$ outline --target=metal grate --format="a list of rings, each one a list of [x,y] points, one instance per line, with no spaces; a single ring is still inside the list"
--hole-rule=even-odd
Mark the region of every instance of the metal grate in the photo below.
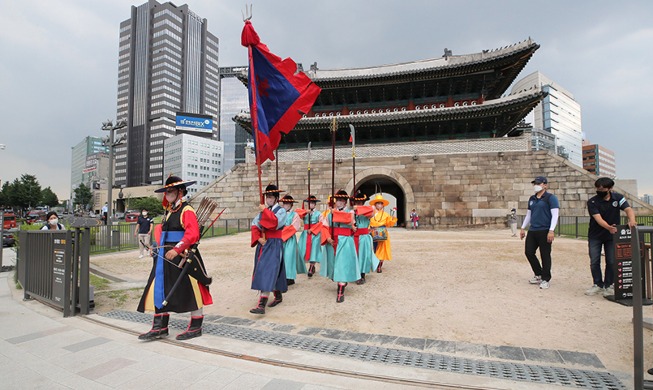
[[[619,379],[609,372],[575,369],[528,364],[456,357],[446,355],[372,346],[334,340],[324,340],[305,336],[285,334],[276,332],[245,328],[226,324],[214,324],[204,322],[203,333],[237,340],[253,342],[312,352],[352,358],[357,360],[420,368],[518,381],[556,385],[579,388],[590,389],[625,390],[626,388]],[[152,321],[152,315],[135,312],[119,311],[112,311],[102,316],[129,321],[148,324]],[[169,326],[176,329],[185,329],[188,321],[171,318]]]

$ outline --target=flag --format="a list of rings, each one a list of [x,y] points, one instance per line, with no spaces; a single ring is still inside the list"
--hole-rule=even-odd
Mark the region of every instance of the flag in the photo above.
[[[250,108],[250,112],[255,139],[255,148],[257,155],[257,164],[260,165],[268,160],[274,160],[274,151],[278,148],[281,138],[281,134],[288,134],[304,114],[309,112],[322,89],[315,84],[302,72],[297,72],[297,64],[290,58],[282,59],[271,52],[260,40],[249,19],[245,24],[241,37],[241,44],[249,49],[249,66],[248,85]]]

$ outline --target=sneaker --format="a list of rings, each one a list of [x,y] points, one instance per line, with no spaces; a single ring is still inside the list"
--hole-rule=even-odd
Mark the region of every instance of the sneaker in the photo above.
[[[540,289],[548,289],[550,285],[551,284],[547,281],[543,280],[543,282],[542,280],[539,286]]]
[[[139,255],[139,259],[142,259],[144,256],[143,255]]]
[[[614,290],[614,286],[611,285],[603,290],[603,296],[605,297],[609,296],[613,296],[615,294]]]
[[[535,276],[529,280],[529,283],[532,284],[540,284],[542,281],[541,276],[537,276],[537,275]]]
[[[599,287],[598,285],[594,284],[592,287],[587,290],[586,289],[585,295],[590,296],[592,296],[598,294],[598,293],[603,291],[603,288]]]

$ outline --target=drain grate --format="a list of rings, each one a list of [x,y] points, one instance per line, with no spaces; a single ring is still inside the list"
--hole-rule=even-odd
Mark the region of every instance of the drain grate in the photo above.
[[[420,368],[464,374],[484,376],[493,378],[564,386],[589,389],[625,390],[625,386],[615,376],[608,372],[565,368],[520,363],[493,361],[450,356],[446,355],[372,346],[334,340],[325,340],[299,335],[294,335],[241,327],[227,324],[218,324],[204,323],[203,333],[212,335],[306,351],[350,358],[365,361]],[[152,315],[118,310],[104,314],[105,317],[147,324],[151,323]],[[171,317],[169,327],[177,329],[185,329],[188,322]]]

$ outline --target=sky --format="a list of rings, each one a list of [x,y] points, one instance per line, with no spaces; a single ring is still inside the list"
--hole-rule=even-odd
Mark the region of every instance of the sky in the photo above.
[[[557,0],[535,2],[516,0],[473,1],[465,0],[331,0],[327,1],[251,0],[253,14],[252,22],[263,42],[276,54],[303,63],[305,68],[316,61],[320,69],[367,67],[441,57],[446,47],[456,55],[469,54],[502,47],[530,38],[541,45],[518,79],[538,70],[572,93],[581,106],[583,131],[586,138],[616,152],[617,179],[637,179],[639,195],[653,194],[653,175],[649,169],[652,148],[650,95],[653,88],[653,1]],[[119,24],[130,17],[130,6],[145,3],[126,0],[0,0],[0,145],[0,181],[12,181],[24,174],[35,175],[43,188],[50,187],[61,200],[70,198],[71,148],[88,136],[107,136],[100,128],[108,118],[115,122],[116,106]],[[185,2],[173,1],[177,5],[188,4],[192,11],[208,21],[208,29],[220,39],[220,66],[235,66],[247,64],[247,51],[240,43],[245,3],[231,0],[189,0]]]

